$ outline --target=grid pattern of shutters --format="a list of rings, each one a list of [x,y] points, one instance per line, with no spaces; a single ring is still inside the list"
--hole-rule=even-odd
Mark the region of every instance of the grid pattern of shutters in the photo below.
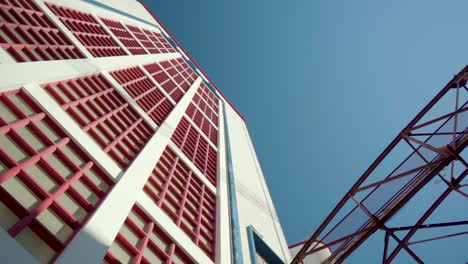
[[[207,178],[211,182],[216,186],[217,164],[217,151],[205,140],[194,126],[184,117],[179,123],[171,139]]]
[[[179,247],[158,225],[157,222],[153,221],[136,203],[125,221],[116,238],[105,257],[104,264],[119,264],[123,263],[144,264],[154,264],[158,263],[175,264],[185,264],[194,263]]]
[[[107,32],[103,29],[96,19],[92,15],[83,12],[49,3],[47,3],[48,6],[52,11],[73,34],[87,49],[94,57],[119,56],[127,55],[126,54]]]
[[[196,95],[194,96],[193,101],[198,107],[207,117],[211,119],[211,120],[214,124],[218,124],[218,120],[219,114],[218,116],[219,106],[219,100],[213,93],[206,85],[207,84],[202,83]]]
[[[175,106],[154,83],[152,83],[146,74],[137,67],[133,67],[131,68],[125,69],[112,72],[111,75],[123,86],[126,91],[150,117],[158,126],[164,121]]]
[[[208,89],[204,83],[201,83],[200,87],[198,88],[197,92],[192,101],[186,110],[186,114],[197,126],[210,140],[217,147],[218,133],[218,109],[219,99]]]
[[[120,22],[109,19],[104,18],[100,18],[102,21],[112,32],[129,51],[134,55],[147,54],[145,50],[135,39]]]
[[[161,66],[159,63],[154,63],[150,64],[144,65],[144,67],[158,83],[164,90],[174,101],[179,102],[182,97],[184,93],[184,90],[183,90],[176,85],[176,84],[170,77],[167,73]]]
[[[80,126],[87,133],[101,146],[103,150],[111,156],[122,168],[126,169],[145,145],[150,138],[154,133],[154,131],[123,98],[107,80],[103,76],[98,74],[42,85],[54,98],[61,106]]]
[[[84,57],[79,51],[71,42],[57,27],[37,6],[32,0],[24,0],[20,1],[14,0],[0,0],[0,46],[8,52],[16,61],[20,62],[48,60],[59,60],[83,58]]]
[[[161,33],[154,32],[150,32],[150,31],[144,29],[143,31],[146,33],[149,38],[153,43],[159,50],[162,53],[171,53],[176,52],[176,51],[168,41],[163,37]]]
[[[114,184],[112,180],[97,166],[93,162],[90,157],[69,138],[31,99],[26,93],[19,89],[0,94],[0,225],[41,263],[52,262],[71,240],[96,209]]]
[[[183,91],[187,91],[191,87],[192,83],[196,80],[197,76],[195,72],[188,66],[182,58],[177,58],[179,59],[174,59],[166,61],[161,62],[160,64],[164,70],[174,81]]]
[[[135,26],[127,25],[126,24],[127,27],[132,33],[148,51],[149,52],[153,54],[161,53],[161,52],[153,43],[142,30]]]
[[[191,119],[198,127],[210,140],[216,147],[217,145],[218,130],[217,129],[210,119],[208,119],[204,113],[192,102],[188,107],[186,113]]]
[[[147,183],[144,188],[146,192],[153,200],[157,206],[162,208],[184,232],[188,234],[198,246],[206,252],[210,256],[214,258],[215,225],[216,197],[185,163],[177,155],[170,147],[167,147],[156,166]]]

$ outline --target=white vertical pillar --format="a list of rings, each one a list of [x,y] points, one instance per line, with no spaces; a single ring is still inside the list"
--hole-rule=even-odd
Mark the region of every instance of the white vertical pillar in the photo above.
[[[231,241],[230,218],[228,195],[228,187],[226,149],[225,134],[223,106],[221,100],[219,100],[218,145],[218,169],[217,176],[218,174],[217,184],[216,229],[216,264],[225,264],[232,263],[231,258]]]

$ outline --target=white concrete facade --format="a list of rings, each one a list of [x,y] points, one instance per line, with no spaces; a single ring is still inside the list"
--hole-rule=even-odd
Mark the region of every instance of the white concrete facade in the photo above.
[[[309,255],[304,258],[303,263],[306,264],[318,264],[325,260],[332,255],[328,248],[325,248],[321,250]],[[303,243],[299,243],[290,247],[290,250],[292,257],[295,257],[299,251],[300,251],[304,244],[304,241]],[[322,246],[325,245],[319,242],[316,242],[311,245],[311,248],[317,248]]]
[[[247,234],[246,230],[248,226],[253,226],[262,238],[279,257],[287,263],[290,259],[290,256],[286,241],[273,205],[261,170],[258,164],[255,152],[253,150],[247,128],[245,123],[231,107],[225,104],[230,141],[231,141],[231,150],[233,171],[235,179],[235,184],[242,242],[242,246],[244,263],[250,263],[250,255],[255,253],[250,251],[247,242]]]
[[[133,205],[137,203],[181,249],[194,263],[233,263],[232,254],[232,233],[230,221],[231,215],[229,203],[228,169],[230,165],[235,179],[235,190],[237,198],[237,211],[240,228],[243,263],[251,263],[251,255],[247,233],[247,227],[251,226],[261,235],[262,239],[285,264],[292,260],[280,224],[244,120],[216,90],[215,93],[219,100],[218,142],[217,146],[189,119],[190,124],[198,130],[202,138],[217,151],[217,185],[212,184],[184,153],[170,140],[181,119],[188,116],[184,113],[197,91],[201,82],[209,80],[197,69],[199,76],[159,127],[108,72],[137,66],[148,78],[172,103],[176,103],[142,65],[184,57],[188,58],[179,47],[176,53],[132,55],[118,39],[98,18],[108,18],[155,32],[166,32],[160,27],[155,27],[150,24],[160,25],[137,0],[111,0],[89,1],[65,0],[32,0],[49,16],[84,55],[83,59],[28,62],[18,63],[0,47],[0,92],[21,88],[42,108],[45,113],[63,129],[72,140],[88,154],[99,167],[115,180],[114,187],[87,221],[55,260],[56,263],[101,263],[112,244]],[[102,74],[135,111],[156,131],[125,172],[88,134],[86,134],[78,125],[40,85],[98,73]],[[174,151],[216,197],[215,256],[213,260],[161,210],[142,189],[167,145],[171,147]],[[47,7],[43,2],[49,2],[88,13],[93,15],[125,52],[126,56],[95,58],[86,49]],[[0,256],[3,263],[40,263],[0,226]],[[111,9],[92,3],[98,2],[121,11],[116,13]],[[232,163],[228,162],[226,152],[230,150]],[[229,142],[226,142],[226,133],[229,133]]]

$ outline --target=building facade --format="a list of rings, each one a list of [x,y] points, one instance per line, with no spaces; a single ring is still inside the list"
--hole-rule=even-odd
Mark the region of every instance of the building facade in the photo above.
[[[245,120],[143,3],[132,0],[0,0],[0,258],[3,263],[288,263],[290,254],[247,129]]]
[[[331,256],[331,252],[329,248],[323,243],[319,242],[316,242],[311,245],[312,248],[318,248],[316,249],[323,248],[318,251],[304,257],[302,261],[303,264],[318,264],[325,260],[329,257]],[[294,258],[299,252],[307,241],[306,240],[290,245],[289,248],[292,258]]]

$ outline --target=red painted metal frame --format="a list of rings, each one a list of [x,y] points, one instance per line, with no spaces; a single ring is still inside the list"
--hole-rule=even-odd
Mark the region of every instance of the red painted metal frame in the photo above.
[[[172,264],[194,263],[168,235],[145,213],[141,207],[135,204],[131,211],[140,219],[135,219],[134,216],[130,216],[125,220],[124,225],[134,236],[138,237],[139,241],[137,244],[132,244],[130,239],[126,238],[124,233],[120,232],[113,243],[117,243],[127,251],[132,256],[131,263],[134,264],[141,264],[139,263],[151,264],[150,260],[145,256],[145,252],[150,251],[163,262],[168,264]],[[121,262],[116,255],[109,251],[104,258],[105,262],[112,264],[120,264]],[[183,261],[177,263],[174,256],[178,256],[178,261]],[[165,245],[165,249],[160,245],[161,241]],[[154,237],[158,237],[159,241],[155,241]],[[141,227],[139,223],[145,223]]]
[[[217,147],[218,131],[218,115],[219,107],[218,109],[219,100],[203,82],[199,88],[192,101],[188,107],[186,111],[186,115],[190,117],[198,127],[210,140]]]
[[[150,40],[152,41],[153,45],[157,47],[161,53],[175,53],[176,51],[171,45],[161,34],[156,32],[143,29],[143,31]]]
[[[461,189],[463,179],[468,175],[468,165],[461,155],[468,142],[468,102],[464,101],[468,94],[466,83],[468,79],[468,65],[458,73],[401,132],[363,174],[304,245],[291,263],[301,263],[306,256],[326,248],[330,250],[331,256],[322,263],[341,263],[367,239],[378,230],[385,231],[384,248],[382,263],[391,263],[402,249],[418,263],[423,263],[422,259],[409,247],[414,244],[426,243],[444,238],[464,235],[468,232],[458,232],[416,241],[409,241],[421,229],[467,225],[467,221],[428,224],[424,223],[437,209],[450,193],[455,192],[467,198],[466,194]],[[436,197],[433,202],[414,225],[391,228],[387,226],[391,218],[393,223],[399,219],[397,212],[401,209],[428,183],[435,178],[447,185],[446,190]],[[387,176],[383,179],[374,179],[379,175],[375,173],[393,153],[397,152],[400,145],[410,149],[410,154]],[[447,104],[447,99],[454,95],[453,104],[453,112],[441,115],[434,113],[433,109],[439,109],[442,101]],[[391,237],[397,242],[397,247],[388,253],[388,244]],[[450,168],[451,172],[448,179],[440,173],[445,168]],[[394,233],[399,231],[409,231],[402,240]],[[455,162],[460,165],[462,172],[456,176],[454,166]],[[350,202],[356,204],[351,210],[344,207]],[[324,244],[312,246],[317,239]],[[346,213],[344,217],[338,217],[338,214]],[[366,196],[359,200],[362,195]]]
[[[125,56],[126,54],[124,51],[114,40],[91,15],[83,12],[50,3],[46,3],[49,8],[73,34],[88,50],[94,57],[119,56]]]
[[[201,135],[195,127],[194,128],[184,116],[179,123],[171,139],[194,164],[207,178],[212,183],[216,186],[217,164],[217,152]]]
[[[141,29],[135,26],[130,25],[126,25],[126,26],[138,40],[139,40],[149,53],[156,54],[161,53],[161,52],[153,43]]]
[[[159,62],[164,72],[166,72],[177,85],[181,91],[186,92],[191,86],[197,77],[195,73],[192,70],[185,67],[180,63],[179,59],[174,59],[166,61]]]
[[[136,157],[154,133],[154,131],[150,126],[125,100],[109,82],[101,74],[97,74],[42,85],[54,98],[60,105],[62,109],[68,113],[80,126],[86,132],[101,146],[103,150],[111,156],[122,168],[126,169]]]
[[[225,100],[234,110],[244,121],[245,122],[247,122],[243,115],[239,112],[223,93],[197,63],[190,55],[180,44],[172,34],[167,29],[143,1],[139,1],[142,5],[164,30],[182,51],[194,64],[197,68],[208,80]]]
[[[20,89],[0,93],[0,142],[12,142],[10,146],[0,145],[0,163],[5,169],[0,171],[0,201],[18,218],[17,222],[9,226],[3,226],[14,239],[28,228],[32,230],[42,242],[55,252],[48,261],[53,262],[78,232],[110,191],[114,184],[113,180],[94,164],[90,157],[71,140],[32,100],[27,94]],[[53,213],[66,226],[72,230],[70,234],[60,238],[50,231],[40,219],[41,215],[46,211]],[[37,199],[35,203],[27,208],[21,202],[23,198],[8,188],[8,183],[14,180],[20,182],[27,191]],[[72,213],[61,201],[66,195],[84,214]],[[83,187],[96,198],[95,199],[81,192]],[[41,170],[44,176],[36,175],[32,169]],[[50,183],[55,186],[50,188]]]
[[[57,27],[37,6],[32,0],[15,1],[13,0],[0,0],[0,47],[6,50],[16,61],[21,62],[46,60],[58,60],[84,58],[83,55],[72,43]]]
[[[168,72],[171,72],[171,76],[179,85],[184,91],[187,91],[198,77],[198,76],[193,70],[182,58],[178,58],[178,59],[169,60],[168,62],[172,65],[172,67],[168,66],[168,67],[164,69]],[[175,69],[175,71],[173,70],[171,69]]]
[[[162,208],[185,233],[190,236],[197,245],[213,259],[215,252],[216,206],[216,197],[183,161],[177,155],[170,147],[167,147],[156,166],[153,172],[144,188],[146,192],[154,201],[157,206]]]
[[[191,103],[190,104],[187,109],[186,114],[198,127],[210,140],[216,147],[217,145],[218,131],[214,124],[211,121],[195,104]]]
[[[101,20],[112,32],[120,41],[120,42],[124,44],[129,51],[134,55],[148,54],[145,50],[138,42],[128,31],[120,22],[105,18],[100,18]]]
[[[219,101],[217,98],[211,91],[204,83],[201,83],[200,87],[196,95],[195,95],[193,100],[200,110],[204,112],[204,113],[214,124],[218,124],[219,112]]]
[[[176,105],[171,102],[157,86],[152,83],[147,75],[137,67],[132,67],[126,69],[114,71],[110,73],[113,78],[117,80],[118,83],[122,85],[125,90],[135,101],[150,117],[157,125],[161,125]],[[144,66],[148,69],[150,67]]]
[[[180,101],[185,91],[178,86],[164,69],[161,64],[162,63],[154,63],[145,65],[143,66],[158,83],[164,90],[176,103]]]

